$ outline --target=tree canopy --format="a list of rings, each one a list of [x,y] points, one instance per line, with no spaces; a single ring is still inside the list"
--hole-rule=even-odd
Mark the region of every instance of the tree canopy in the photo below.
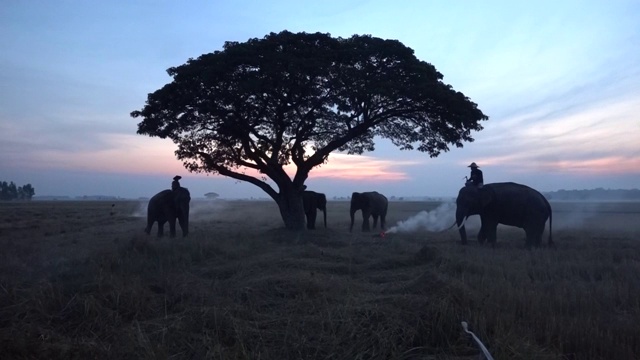
[[[35,190],[31,184],[27,184],[22,186],[18,186],[12,181],[8,183],[5,181],[0,181],[0,200],[31,200],[35,194]]]
[[[219,197],[219,194],[218,194],[214,192],[209,192],[203,195],[205,196],[205,197],[209,199],[215,199]]]
[[[169,138],[177,144],[176,154],[189,171],[215,173],[257,185],[278,202],[287,227],[300,227],[287,221],[286,211],[294,211],[304,223],[304,217],[297,205],[304,183],[312,168],[326,162],[331,152],[336,151],[358,154],[374,150],[374,137],[386,138],[402,150],[416,149],[435,157],[453,145],[462,148],[463,142],[473,141],[471,131],[481,131],[480,121],[488,119],[468,97],[442,82],[443,77],[434,66],[415,57],[413,50],[396,40],[386,40],[366,35],[355,35],[349,38],[335,38],[323,33],[293,33],[284,31],[242,42],[226,42],[222,50],[202,55],[167,71],[174,80],[149,95],[145,107],[130,114],[143,119],[138,125],[138,134]],[[278,189],[272,188],[262,176],[256,177],[246,173],[246,169],[253,169],[273,180]],[[297,169],[292,178],[283,169],[292,162]]]

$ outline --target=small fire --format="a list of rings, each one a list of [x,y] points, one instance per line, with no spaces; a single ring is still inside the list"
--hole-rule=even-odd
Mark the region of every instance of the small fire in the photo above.
[[[386,234],[383,230],[381,233],[380,231],[380,237],[383,238],[387,235]]]

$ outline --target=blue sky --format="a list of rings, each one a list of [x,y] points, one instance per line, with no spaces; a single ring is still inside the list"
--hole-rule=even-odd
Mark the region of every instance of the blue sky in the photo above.
[[[221,49],[224,41],[242,41],[282,30],[329,33],[344,38],[358,33],[399,40],[414,50],[417,57],[433,64],[444,76],[444,81],[471,98],[489,118],[483,131],[474,133],[476,141],[432,159],[423,153],[399,151],[386,141],[377,142],[375,151],[359,157],[334,154],[327,165],[312,171],[307,186],[331,196],[345,196],[354,191],[377,190],[391,196],[454,196],[468,173],[467,165],[474,160],[485,173],[485,182],[515,181],[543,190],[599,188],[640,188],[640,2],[636,1],[312,1],[30,1],[6,0],[0,11],[0,180],[34,185],[37,195],[110,195],[126,197],[150,196],[168,186],[176,173],[196,197],[212,190],[226,197],[266,197],[256,186],[225,178],[188,173],[174,155],[175,145],[169,140],[154,139],[136,134],[138,120],[128,115],[143,106],[147,95],[171,80],[165,69],[185,63],[188,58]]]

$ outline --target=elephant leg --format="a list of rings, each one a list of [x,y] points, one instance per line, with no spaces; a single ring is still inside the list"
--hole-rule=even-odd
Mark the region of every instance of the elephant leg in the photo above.
[[[363,217],[362,230],[363,232],[367,232],[370,231],[369,219],[370,215],[369,213],[365,213],[363,210]]]
[[[182,230],[183,237],[187,237],[188,233],[188,220],[183,219],[179,218],[178,221],[179,225]]]
[[[531,249],[533,245],[532,237],[528,231],[526,229],[525,232],[526,236],[525,245],[527,249]]]
[[[380,216],[380,222],[381,228],[382,230],[386,230],[386,214],[385,216],[384,214]]]
[[[544,230],[542,229],[538,229],[536,230],[535,241],[537,247],[538,245],[538,247],[542,245],[542,237]]]
[[[486,237],[489,244],[495,245],[497,240],[497,223],[495,224],[490,224],[486,229]]]
[[[523,228],[525,232],[526,236],[526,244],[527,248],[536,247],[540,247],[542,239],[542,235],[544,231],[545,222],[540,221],[537,216],[528,216],[523,223]]]
[[[534,247],[538,247],[540,245],[536,243],[536,241],[534,231],[531,229],[525,229],[526,239],[526,244],[528,248]]]
[[[163,237],[164,227],[165,221],[163,220],[158,220],[158,226],[157,237]]]
[[[479,231],[477,237],[477,239],[480,244],[484,244],[487,238],[487,232],[486,227],[487,227],[483,222]]]
[[[544,232],[546,221],[540,221],[535,228],[536,234],[535,232],[535,237],[537,246],[541,246],[542,244],[542,240]]]
[[[489,228],[490,222],[486,216],[487,215],[481,214],[480,213],[481,226],[477,236],[478,241],[480,244],[484,244],[486,242]]]
[[[315,229],[315,225],[317,214],[317,210],[315,209],[311,209],[307,214],[307,229]]]
[[[377,226],[378,220],[378,216],[379,215],[376,214],[372,215],[373,220],[372,224],[372,228],[375,229]]]
[[[539,226],[531,226],[525,229],[526,237],[526,241],[527,247],[536,247],[536,248],[540,246],[542,241],[542,237],[543,229],[540,229]]]
[[[176,219],[177,218],[173,217],[169,219],[169,221],[170,237],[173,238],[176,236]]]

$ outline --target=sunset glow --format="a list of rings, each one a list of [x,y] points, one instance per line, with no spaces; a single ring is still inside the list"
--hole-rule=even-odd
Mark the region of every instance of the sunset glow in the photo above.
[[[418,151],[401,151],[377,138],[375,151],[360,156],[332,153],[327,163],[312,169],[307,180],[318,191],[347,193],[360,187],[399,194],[456,194],[472,160],[480,165],[489,181],[522,181],[541,190],[571,189],[575,187],[634,188],[640,185],[640,4],[633,1],[496,2],[470,3],[462,7],[446,2],[416,2],[408,6],[379,1],[305,3],[280,0],[274,2],[216,3],[203,1],[158,4],[132,3],[43,2],[34,7],[27,2],[9,2],[4,5],[0,30],[0,148],[3,180],[34,184],[37,194],[113,193],[134,196],[152,186],[166,186],[173,175],[182,174],[185,184],[205,190],[225,188],[229,196],[264,196],[257,187],[221,177],[188,173],[174,154],[176,147],[170,140],[136,135],[138,121],[128,115],[144,105],[147,95],[171,81],[165,70],[200,55],[222,49],[225,41],[243,41],[281,30],[330,33],[333,37],[366,34],[387,39],[397,39],[415,51],[416,57],[432,64],[444,75],[443,82],[468,96],[489,118],[482,131],[471,134],[475,140],[433,159]],[[296,169],[291,164],[286,170],[292,177]],[[105,177],[112,188],[104,189]]]
[[[332,154],[329,159],[328,163],[313,169],[310,175],[311,178],[334,178],[350,180],[366,181],[370,180],[383,181],[401,181],[407,179],[407,174],[399,169],[404,167],[418,165],[417,161],[396,161],[380,159],[368,156],[364,156],[340,154]]]

